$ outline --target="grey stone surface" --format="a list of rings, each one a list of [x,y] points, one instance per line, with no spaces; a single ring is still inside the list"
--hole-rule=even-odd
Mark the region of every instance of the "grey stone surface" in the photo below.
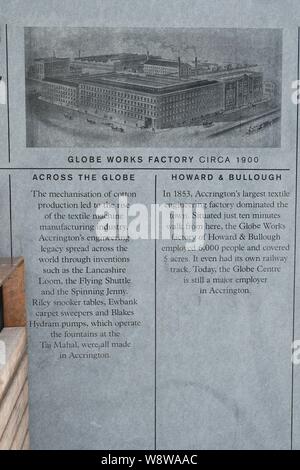
[[[193,290],[183,289],[179,276],[170,279],[159,254],[157,268],[157,355],[156,426],[157,448],[220,449],[290,449],[293,430],[293,448],[300,449],[300,366],[294,366],[294,382],[292,382],[291,347],[293,336],[293,314],[295,314],[295,339],[300,338],[299,301],[298,297],[299,276],[297,271],[295,311],[293,307],[294,293],[294,263],[292,259],[280,277],[274,277],[267,288],[258,289],[251,298],[198,298]],[[37,279],[40,268],[37,261],[39,246],[35,239],[39,224],[30,191],[35,184],[45,189],[56,185],[32,182],[33,167],[60,168],[68,166],[67,158],[70,153],[89,154],[91,149],[26,149],[24,59],[24,26],[85,26],[196,27],[283,28],[283,79],[282,144],[280,149],[194,149],[195,160],[194,167],[200,167],[196,160],[200,155],[229,154],[233,165],[239,155],[259,155],[261,168],[287,168],[283,186],[295,194],[297,108],[291,101],[291,82],[297,78],[299,7],[298,1],[188,1],[127,1],[43,1],[33,0],[26,2],[1,2],[1,24],[9,23],[9,68],[11,116],[11,168],[25,168],[12,171],[13,239],[14,255],[25,255],[28,309],[29,320],[33,316],[32,299],[37,293]],[[110,362],[66,363],[56,360],[52,354],[41,352],[40,342],[45,336],[41,330],[29,330],[30,378],[30,410],[31,444],[33,449],[153,449],[155,433],[154,380],[155,382],[154,242],[140,242],[134,252],[131,268],[135,283],[132,289],[141,300],[139,311],[144,323],[140,334],[131,333],[136,346]],[[9,250],[8,213],[8,171],[0,169],[0,254],[6,255]],[[153,172],[136,171],[137,179],[136,186],[148,203],[154,201],[154,173],[158,174],[158,190],[168,183],[169,172],[159,171],[159,167]],[[0,163],[2,169],[7,159],[7,141],[5,131],[5,111],[1,106],[0,129],[1,148]],[[294,243],[294,198],[285,220],[290,228],[288,236],[292,247]],[[143,155],[168,154],[170,150],[150,148],[134,152]],[[172,154],[191,155],[190,148],[172,149]],[[78,184],[66,183],[64,188],[78,189]],[[1,34],[1,54],[3,59],[3,28]],[[127,154],[129,149],[121,148],[117,154]],[[202,165],[208,169],[212,164],[208,162]],[[105,149],[97,149],[100,155]]]

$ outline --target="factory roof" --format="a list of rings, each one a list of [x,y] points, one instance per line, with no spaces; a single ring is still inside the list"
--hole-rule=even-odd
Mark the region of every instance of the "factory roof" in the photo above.
[[[75,57],[74,61],[75,60],[78,61],[99,62],[116,61],[137,60],[143,60],[147,58],[146,54],[132,53],[121,53],[117,54],[108,54],[94,55]],[[155,58],[157,57],[153,56],[151,57]]]
[[[43,82],[47,82],[59,84],[63,85],[68,86],[78,87],[80,80],[77,79],[77,78],[73,80],[74,79],[63,79],[56,77],[47,77],[47,78],[43,80]]]
[[[233,74],[225,75],[220,75],[218,76],[218,80],[223,81],[228,81],[235,80],[244,76],[257,76],[262,75],[258,72],[254,71],[246,71],[242,72]]]
[[[40,57],[42,58],[37,58],[33,60],[36,62],[42,61],[45,62],[61,61],[63,60],[71,60],[67,57]]]
[[[152,77],[133,74],[112,73],[110,74],[101,74],[84,78],[79,82],[91,85],[103,85],[112,86],[129,90],[144,92],[152,94],[161,94],[170,92],[183,90],[205,86],[218,83],[216,80],[198,80],[200,79],[186,80],[173,79],[170,77],[163,77],[159,76]]]
[[[178,61],[173,60],[161,59],[153,59],[151,58],[145,62],[145,65],[155,65],[169,67],[177,68],[178,66]]]

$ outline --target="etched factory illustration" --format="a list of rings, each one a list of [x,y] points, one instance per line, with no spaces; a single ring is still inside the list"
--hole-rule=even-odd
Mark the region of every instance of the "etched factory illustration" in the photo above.
[[[254,33],[235,30],[234,35],[239,34],[239,39],[234,42],[231,37],[232,50],[221,52],[222,45],[211,45],[213,52],[202,46],[199,37],[205,41],[208,33],[202,30],[192,40],[198,45],[191,47],[188,43],[190,33],[172,31],[144,32],[149,39],[143,39],[143,31],[131,31],[119,32],[96,29],[92,31],[52,29],[46,42],[43,28],[28,28],[26,68],[27,125],[27,146],[52,146],[54,142],[71,145],[92,144],[141,146],[148,145],[183,145],[196,146],[210,138],[235,131],[237,145],[244,145],[240,141],[257,132],[271,133],[261,145],[272,145],[280,140],[280,105],[281,99],[280,52],[273,45],[271,50],[274,57],[264,57],[263,41],[249,54],[247,43],[256,40]],[[217,36],[225,41],[228,33],[218,29]],[[238,126],[247,126],[243,135],[238,135]],[[281,41],[270,37],[276,46]],[[270,33],[262,32],[262,39]],[[64,46],[56,35],[61,35]],[[122,45],[124,34],[126,47]],[[173,34],[172,42],[167,38]],[[273,60],[272,68],[267,64]]]
[[[196,56],[193,65],[183,62],[180,57],[174,60],[153,56],[146,54],[116,54],[80,57],[80,53],[75,59],[53,57],[36,59],[29,71],[29,76],[42,82],[40,89],[40,98],[57,105],[93,113],[103,113],[134,121],[138,125],[146,128],[159,129],[190,124],[197,120],[207,118],[215,114],[233,110],[261,102],[264,96],[263,74],[256,65],[240,64],[222,66],[206,62],[200,63]]]

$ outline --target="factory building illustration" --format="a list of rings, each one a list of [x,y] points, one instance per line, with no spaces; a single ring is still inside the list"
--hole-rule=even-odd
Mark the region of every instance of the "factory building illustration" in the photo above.
[[[165,132],[178,128],[198,128],[204,138],[235,129],[237,123],[248,125],[248,136],[256,131],[255,125],[261,125],[259,120],[266,117],[258,130],[262,132],[280,119],[280,85],[277,80],[265,79],[263,65],[246,61],[236,63],[230,62],[211,62],[197,56],[186,58],[178,52],[177,57],[169,57],[147,49],[144,53],[139,51],[85,55],[80,49],[73,52],[73,56],[59,57],[54,49],[49,56],[32,58],[26,69],[26,90],[30,98],[35,100],[35,110],[39,107],[37,103],[51,106],[67,120],[76,121],[81,114],[81,125],[98,127],[101,141],[101,130],[111,130],[126,134],[140,131]],[[69,121],[68,128],[73,125]]]

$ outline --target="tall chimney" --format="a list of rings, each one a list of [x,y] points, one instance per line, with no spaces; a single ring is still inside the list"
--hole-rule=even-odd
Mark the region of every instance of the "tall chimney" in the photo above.
[[[149,50],[147,50],[147,61],[148,61],[150,57]]]
[[[53,58],[55,58],[56,57],[55,52],[55,50],[53,50]]]
[[[178,57],[178,75],[180,79],[181,76],[181,59],[179,55]]]
[[[81,55],[81,50],[79,48],[78,52],[78,56],[80,59]]]
[[[197,73],[198,65],[198,60],[196,55],[195,57],[195,70]]]

